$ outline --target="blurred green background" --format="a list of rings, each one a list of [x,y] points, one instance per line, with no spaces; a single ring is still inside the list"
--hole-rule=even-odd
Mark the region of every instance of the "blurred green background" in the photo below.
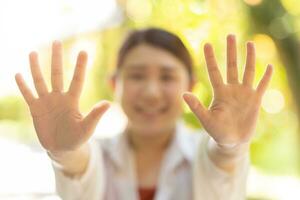
[[[257,51],[256,82],[260,79],[268,63],[272,63],[276,69],[269,88],[266,93],[263,100],[256,134],[251,145],[251,170],[248,183],[248,199],[300,199],[300,181],[299,177],[300,167],[300,141],[299,120],[297,116],[300,110],[300,54],[299,50],[300,30],[300,2],[296,0],[125,0],[96,2],[92,1],[81,2],[77,1],[53,1],[49,7],[43,6],[41,2],[32,0],[23,4],[22,12],[7,1],[0,1],[4,12],[5,6],[13,11],[0,14],[0,30],[5,30],[0,33],[2,46],[0,52],[3,57],[0,79],[1,86],[0,99],[0,139],[27,145],[32,150],[41,151],[32,124],[29,112],[26,105],[17,89],[13,76],[15,72],[22,72],[28,82],[32,82],[28,67],[27,54],[35,48],[40,54],[41,64],[44,73],[49,81],[50,46],[52,39],[59,39],[63,41],[64,49],[66,85],[68,84],[73,72],[76,54],[82,49],[87,50],[89,54],[89,69],[81,102],[82,111],[86,112],[97,102],[102,99],[113,100],[113,94],[107,82],[115,67],[117,51],[126,34],[133,28],[142,28],[152,26],[164,28],[179,35],[192,53],[194,59],[198,82],[193,90],[208,107],[212,96],[211,87],[208,80],[203,53],[203,46],[205,42],[211,42],[216,50],[217,58],[224,74],[225,71],[226,37],[228,33],[236,34],[238,41],[240,74],[242,73],[245,59],[245,42],[250,40],[255,42]],[[186,108],[184,118],[187,123],[194,127],[201,126],[191,112]],[[8,191],[0,191],[0,195],[5,194],[9,199],[9,194],[18,195],[19,189]],[[52,19],[44,18],[41,9],[48,10]],[[44,189],[35,193],[52,193]],[[9,151],[4,154],[10,159]],[[20,191],[19,195],[30,191]],[[107,16],[101,16],[107,10]]]

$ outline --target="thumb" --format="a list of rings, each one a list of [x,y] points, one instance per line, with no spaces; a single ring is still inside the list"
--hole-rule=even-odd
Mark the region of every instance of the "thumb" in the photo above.
[[[183,98],[184,100],[188,105],[192,111],[200,121],[201,122],[204,127],[208,119],[208,112],[207,110],[197,98],[195,95],[190,92],[186,92],[183,94]]]
[[[82,121],[82,126],[84,131],[85,129],[86,133],[85,134],[91,135],[96,127],[96,126],[98,122],[102,116],[110,106],[110,103],[107,101],[101,101],[100,103],[96,104],[93,108]]]

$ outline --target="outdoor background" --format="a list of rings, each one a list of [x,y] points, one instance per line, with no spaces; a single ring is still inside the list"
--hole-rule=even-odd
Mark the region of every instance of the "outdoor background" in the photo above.
[[[245,59],[245,41],[250,40],[255,41],[257,52],[257,73],[256,80],[260,79],[268,63],[272,63],[275,68],[274,76],[263,100],[256,134],[251,146],[251,166],[247,191],[248,199],[270,199],[287,200],[300,199],[300,136],[298,114],[300,110],[300,4],[299,0],[117,0],[71,0],[0,0],[0,160],[0,199],[41,199],[45,200],[60,199],[54,195],[54,178],[49,159],[39,144],[34,131],[29,111],[15,83],[14,74],[20,71],[33,89],[28,60],[29,51],[35,50],[39,52],[42,69],[49,84],[50,74],[50,52],[52,40],[59,39],[64,43],[64,59],[65,87],[66,89],[72,76],[77,53],[83,49],[89,53],[88,71],[81,101],[82,112],[86,113],[94,104],[102,99],[113,100],[113,95],[107,81],[115,66],[118,47],[130,29],[153,26],[164,28],[179,35],[192,53],[198,80],[194,91],[205,104],[209,105],[212,95],[205,66],[203,51],[204,43],[210,41],[214,46],[222,71],[225,72],[226,36],[229,32],[236,34],[238,42],[239,65],[242,70]],[[102,118],[94,137],[111,137],[120,131],[126,122],[117,104]],[[189,125],[199,129],[200,124],[187,108],[184,119]]]

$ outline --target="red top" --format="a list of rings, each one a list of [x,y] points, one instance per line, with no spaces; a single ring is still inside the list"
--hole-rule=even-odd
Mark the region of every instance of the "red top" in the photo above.
[[[156,189],[157,188],[139,188],[138,193],[139,191],[139,194],[140,200],[153,200],[155,195]]]

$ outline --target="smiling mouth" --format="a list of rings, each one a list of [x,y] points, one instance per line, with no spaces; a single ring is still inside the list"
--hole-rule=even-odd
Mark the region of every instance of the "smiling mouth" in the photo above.
[[[165,107],[156,109],[147,108],[147,109],[140,107],[136,107],[135,110],[140,114],[147,117],[151,118],[156,117],[160,115],[165,113],[168,109],[168,108],[166,105]]]

